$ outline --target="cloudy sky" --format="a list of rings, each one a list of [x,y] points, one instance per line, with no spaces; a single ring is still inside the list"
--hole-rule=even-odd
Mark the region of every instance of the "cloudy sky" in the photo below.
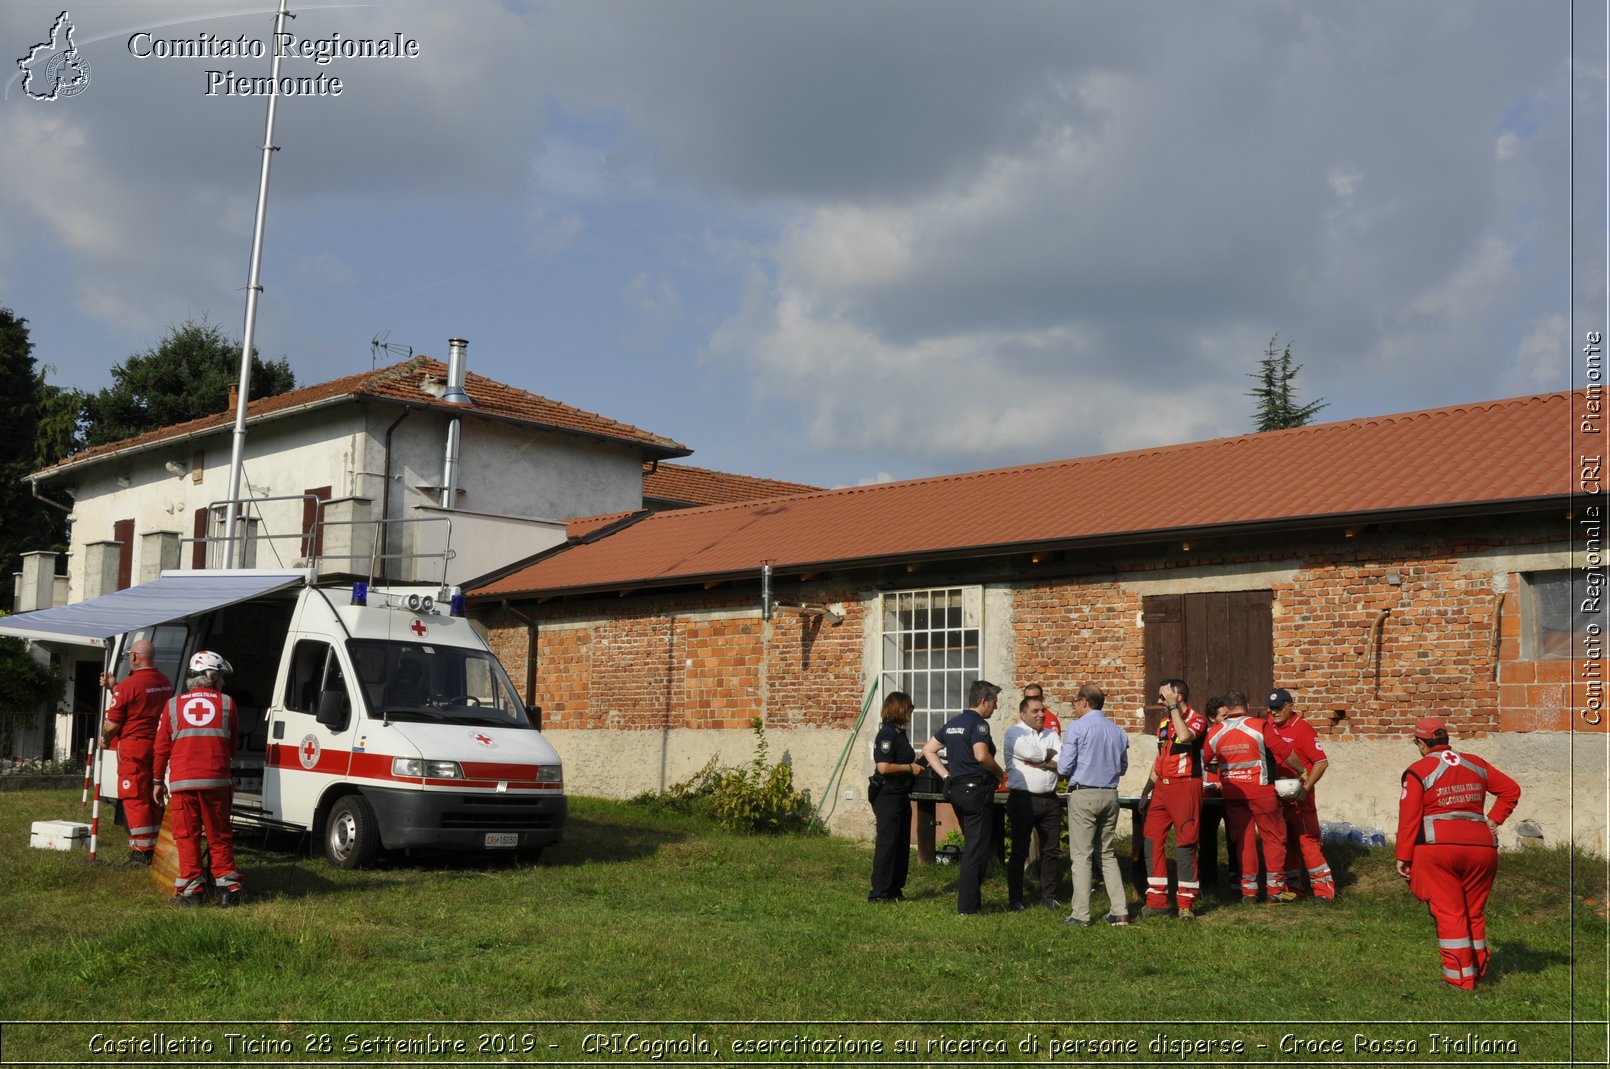
[[[1276,332],[1303,366],[1298,387],[1338,419],[1565,388],[1572,383],[1572,301],[1603,321],[1604,5],[1566,0],[1099,2],[1092,0],[589,0],[386,3],[293,5],[297,39],[414,39],[417,58],[285,58],[282,75],[341,79],[342,94],[280,100],[256,344],[309,383],[371,367],[374,336],[438,357],[461,334],[479,373],[682,440],[707,467],[829,485],[967,470],[1210,437],[1250,429],[1249,370]],[[271,48],[273,3],[101,3],[68,9],[88,86],[52,101],[30,98],[15,61],[47,37],[62,5],[10,0],[0,14],[6,68],[0,120],[0,301],[25,317],[52,382],[97,389],[111,366],[191,317],[241,332],[266,101],[209,90],[209,70],[266,76],[271,59],[146,54],[244,35]]]

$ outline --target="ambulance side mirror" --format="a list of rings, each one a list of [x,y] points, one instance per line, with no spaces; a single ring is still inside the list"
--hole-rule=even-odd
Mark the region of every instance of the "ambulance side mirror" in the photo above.
[[[347,727],[349,706],[346,694],[341,690],[325,690],[320,693],[316,722],[334,732],[342,731]]]

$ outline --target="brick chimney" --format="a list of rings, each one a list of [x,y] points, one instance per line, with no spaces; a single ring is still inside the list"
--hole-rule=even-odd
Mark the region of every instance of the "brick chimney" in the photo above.
[[[231,413],[235,413],[238,403],[238,381],[231,381],[229,385],[227,411]]]

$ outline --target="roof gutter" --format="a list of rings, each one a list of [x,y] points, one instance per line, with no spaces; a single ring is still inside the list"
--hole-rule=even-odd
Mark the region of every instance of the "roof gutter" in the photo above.
[[[162,449],[214,435],[230,433],[233,423],[221,423],[204,428],[200,428],[75,460],[70,458],[51,468],[44,469],[29,476],[31,480],[48,481],[106,461]],[[343,394],[248,417],[247,423],[267,422],[360,400],[366,395]]]
[[[220,423],[74,460],[70,458],[53,467],[30,474],[29,478],[47,482],[102,462],[157,450],[217,434],[230,433],[232,423]],[[473,417],[490,421],[525,427],[533,427],[593,440],[639,447],[645,451],[659,454],[659,459],[670,459],[692,455],[693,450],[681,445],[667,446],[626,437],[581,430],[537,420],[522,419],[484,411],[475,411]],[[423,403],[368,392],[354,392],[307,402],[289,407],[246,417],[249,425],[276,420],[345,403],[368,401],[430,411],[440,411],[452,417],[455,406]]]

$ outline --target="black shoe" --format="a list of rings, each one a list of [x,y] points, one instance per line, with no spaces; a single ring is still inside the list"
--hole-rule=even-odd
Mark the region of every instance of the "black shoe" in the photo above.
[[[243,900],[243,892],[241,888],[237,887],[233,889],[219,889],[217,897],[218,904],[222,908],[229,908],[239,905]]]
[[[1013,912],[1023,912],[1026,908],[1025,904],[1021,901],[1016,901],[1009,903],[1009,910]]]
[[[1111,926],[1129,926],[1130,922],[1127,914],[1109,914],[1104,917],[1106,923]]]
[[[199,894],[177,894],[173,896],[172,902],[177,905],[188,908],[199,908],[202,904],[202,896]]]
[[[1043,908],[1054,910],[1060,910],[1062,904],[1056,898],[1049,898],[1042,901]]]
[[[1091,927],[1091,922],[1087,919],[1078,919],[1071,917],[1063,918],[1062,924],[1068,926],[1086,928]]]
[[[127,858],[123,864],[124,869],[140,869],[149,868],[155,852],[130,850]]]

